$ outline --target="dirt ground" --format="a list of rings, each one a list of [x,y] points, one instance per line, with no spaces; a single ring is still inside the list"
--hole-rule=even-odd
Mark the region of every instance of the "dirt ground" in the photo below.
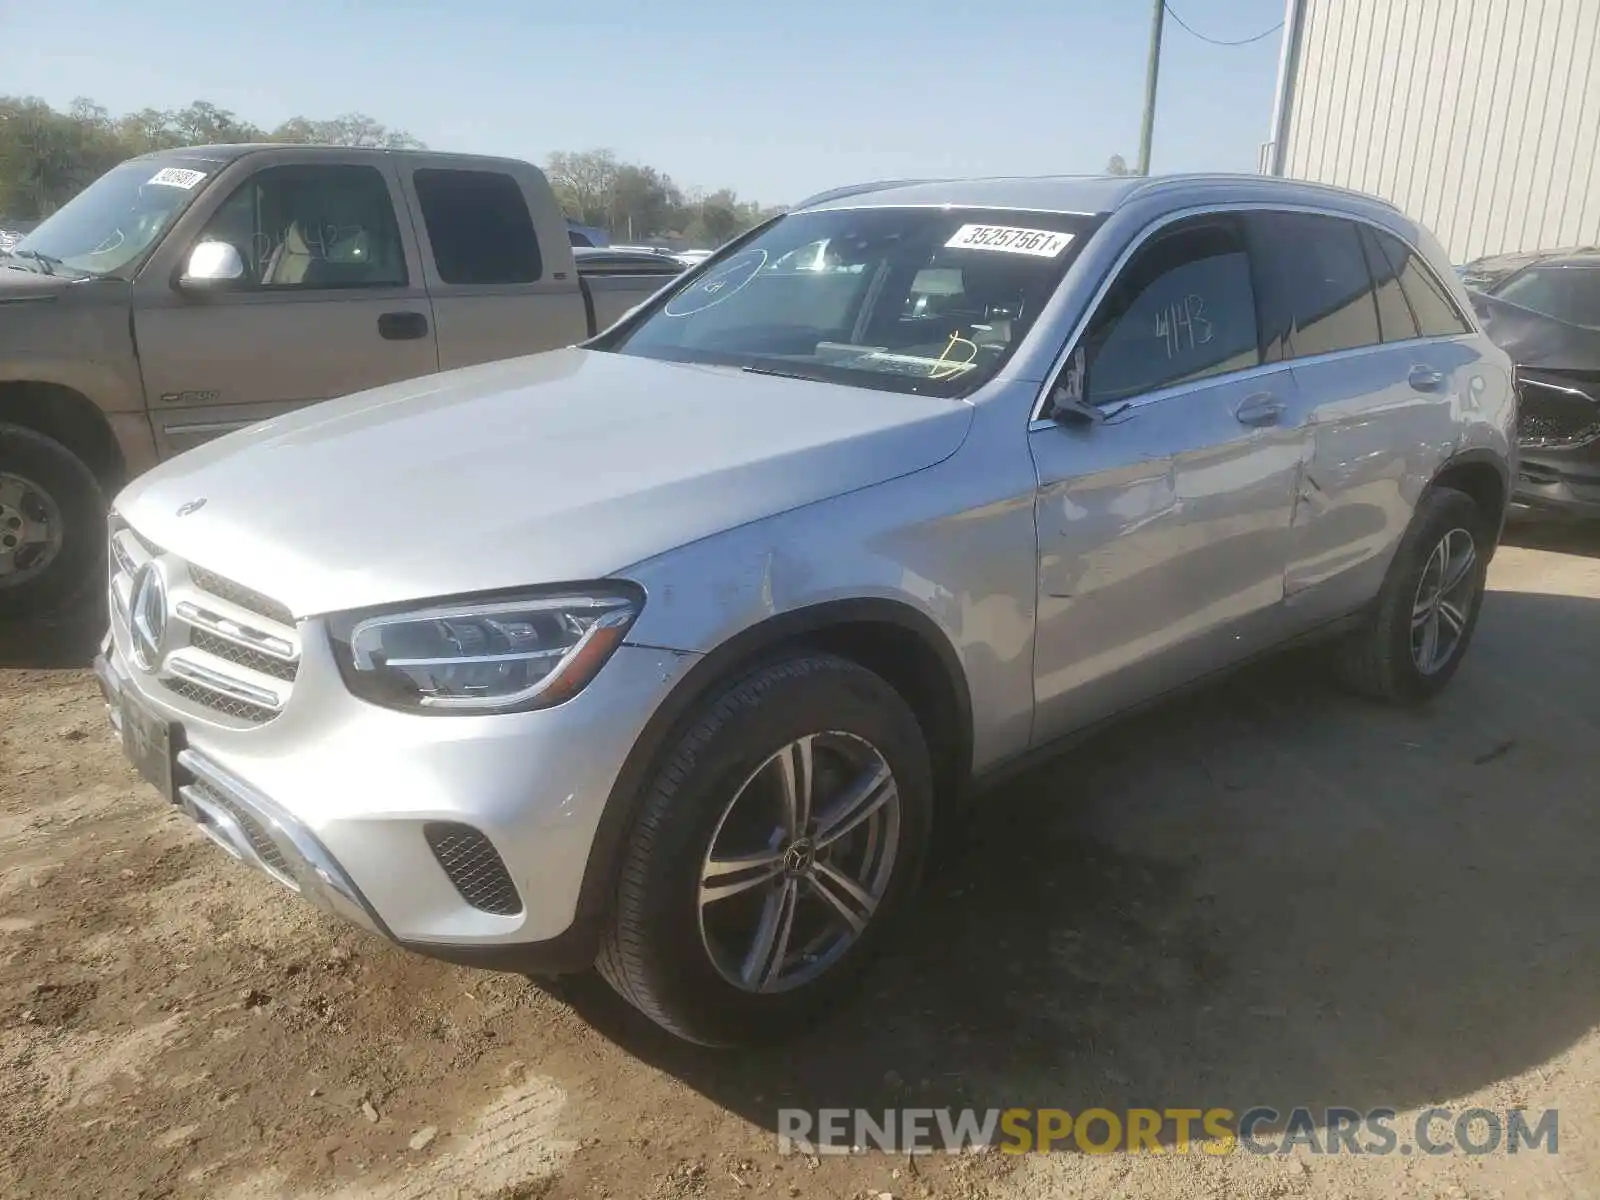
[[[800,1044],[761,1054],[718,1055],[671,1044],[585,978],[554,987],[420,961],[325,919],[206,843],[129,772],[111,738],[86,663],[97,631],[79,624],[0,631],[0,1194],[9,1197],[423,1198],[938,1197],[1579,1197],[1600,1194],[1600,785],[1600,538],[1533,527],[1497,558],[1477,642],[1453,688],[1426,712],[1396,714],[1333,693],[1298,659],[1285,659],[1125,725],[1007,789],[935,872],[923,912],[856,1002]],[[1559,1154],[1377,1158],[1154,1155],[779,1156],[775,1136],[778,1106],[1325,1107],[1420,1109],[1430,1105],[1559,1108]]]

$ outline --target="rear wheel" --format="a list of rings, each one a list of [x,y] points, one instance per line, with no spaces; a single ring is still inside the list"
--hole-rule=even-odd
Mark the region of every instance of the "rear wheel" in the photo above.
[[[616,909],[597,962],[600,973],[640,1011],[681,1037],[713,1046],[758,1041],[790,1034],[822,1013],[851,986],[916,888],[931,828],[932,782],[927,746],[911,709],[888,683],[853,662],[822,654],[774,662],[712,701],[670,754],[651,787],[626,849]]]
[[[1429,699],[1450,681],[1467,651],[1481,609],[1492,533],[1477,503],[1464,493],[1445,487],[1431,489],[1419,503],[1413,521],[1396,554],[1368,624],[1335,647],[1335,669],[1341,680],[1355,691],[1384,700],[1415,704]]]
[[[43,615],[73,600],[88,585],[102,561],[105,498],[90,468],[58,442],[23,427],[0,423],[0,617],[27,617]]]

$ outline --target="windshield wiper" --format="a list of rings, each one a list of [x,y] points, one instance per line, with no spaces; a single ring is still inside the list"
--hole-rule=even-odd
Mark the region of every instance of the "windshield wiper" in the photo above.
[[[741,367],[742,372],[761,375],[815,382],[824,382],[817,375],[752,364]]]
[[[12,257],[25,259],[37,263],[41,273],[51,276],[55,275],[55,266],[62,265],[61,260],[32,249],[23,249],[13,248],[6,252]]]

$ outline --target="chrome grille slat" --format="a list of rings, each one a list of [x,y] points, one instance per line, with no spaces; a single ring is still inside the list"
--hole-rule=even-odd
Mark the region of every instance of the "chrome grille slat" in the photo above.
[[[287,682],[294,682],[298,672],[297,662],[274,657],[265,653],[242,645],[204,629],[197,628],[190,633],[190,645],[216,657]]]
[[[191,564],[189,568],[190,577],[200,590],[228,601],[261,617],[292,628],[295,620],[286,606],[242,585],[233,582],[207,569]]]

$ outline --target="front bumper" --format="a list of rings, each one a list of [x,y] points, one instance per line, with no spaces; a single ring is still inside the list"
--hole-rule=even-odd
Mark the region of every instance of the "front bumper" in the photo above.
[[[593,931],[579,920],[580,897],[602,815],[633,743],[694,656],[623,646],[584,692],[555,708],[533,713],[441,718],[394,713],[357,700],[344,689],[325,639],[310,622],[293,702],[271,722],[243,729],[208,720],[147,685],[128,652],[126,627],[115,618],[95,667],[114,724],[120,728],[123,692],[171,730],[173,801],[221,848],[328,912],[413,950],[452,961],[522,970],[579,970],[593,960]],[[448,874],[434,830],[476,830],[515,887],[515,904],[483,908],[460,873]]]
[[[1517,480],[1513,489],[1512,504],[1520,509],[1542,511],[1587,517],[1600,517],[1600,441],[1582,447],[1566,450],[1521,449]]]

